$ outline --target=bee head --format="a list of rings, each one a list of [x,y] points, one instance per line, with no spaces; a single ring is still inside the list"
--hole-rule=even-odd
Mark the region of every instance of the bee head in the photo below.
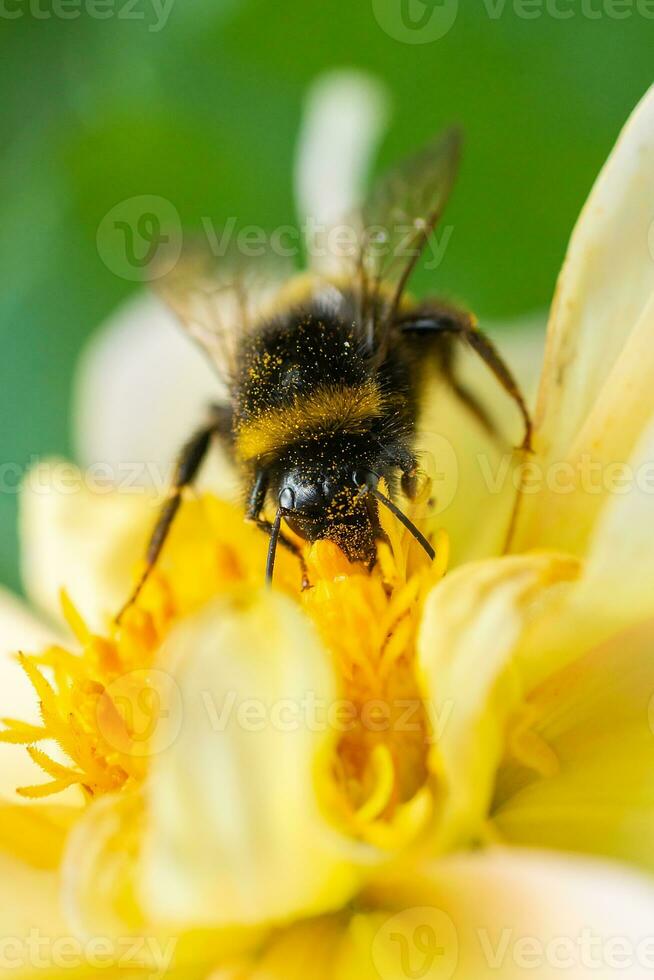
[[[351,560],[373,560],[375,552],[375,542],[379,529],[376,505],[367,492],[372,488],[376,488],[380,478],[370,461],[359,462],[349,455],[335,460],[333,456],[310,457],[307,453],[303,458],[298,454],[289,464],[278,471],[274,482],[279,506],[286,522],[299,536],[310,541],[327,538],[336,542]]]

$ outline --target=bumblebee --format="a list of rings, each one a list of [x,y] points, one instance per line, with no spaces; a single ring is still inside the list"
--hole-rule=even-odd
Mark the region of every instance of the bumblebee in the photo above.
[[[194,255],[182,259],[159,282],[161,292],[189,334],[203,347],[223,379],[228,398],[212,407],[207,423],[192,435],[179,456],[169,496],[163,506],[148,547],[145,571],[127,605],[134,601],[157,560],[181,502],[183,490],[192,483],[213,440],[220,440],[242,475],[247,501],[246,516],[270,536],[266,577],[271,582],[278,542],[296,552],[302,564],[304,585],[308,584],[299,548],[283,534],[283,522],[302,540],[332,539],[352,561],[375,563],[377,542],[383,538],[378,507],[388,507],[433,559],[433,546],[395,503],[399,488],[410,499],[416,495],[419,480],[415,442],[420,406],[435,369],[488,430],[493,424],[473,392],[460,385],[455,373],[453,344],[461,341],[482,358],[521,412],[525,429],[523,448],[530,447],[531,425],[527,407],[513,376],[470,313],[438,300],[413,301],[406,296],[407,282],[447,203],[457,172],[461,147],[461,133],[453,128],[377,181],[360,211],[350,219],[351,247],[338,256],[325,247],[326,230],[310,244],[312,271],[279,285],[279,276],[258,270],[259,260],[235,272],[232,264]],[[264,518],[269,506],[273,521]]]

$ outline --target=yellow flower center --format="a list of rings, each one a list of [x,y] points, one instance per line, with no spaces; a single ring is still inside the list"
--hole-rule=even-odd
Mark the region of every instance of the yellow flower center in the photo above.
[[[244,523],[237,509],[211,495],[186,501],[159,563],[134,607],[128,609],[120,624],[108,621],[104,637],[92,634],[66,594],[62,598],[64,614],[81,649],[78,653],[55,645],[39,655],[19,656],[41,702],[41,727],[6,718],[1,740],[25,744],[33,760],[49,775],[50,781],[18,790],[27,797],[44,796],[78,784],[89,798],[142,782],[148,770],[147,743],[166,698],[157,680],[166,667],[158,659],[159,651],[173,624],[219,593],[233,587],[260,588],[266,541],[260,531]],[[415,667],[416,634],[422,600],[428,588],[445,572],[447,540],[438,541],[436,563],[430,564],[404,531],[391,520],[385,527],[391,545],[379,545],[379,562],[373,571],[349,563],[336,545],[325,540],[305,549],[312,588],[301,592],[297,560],[280,551],[275,583],[298,601],[315,623],[327,649],[331,652],[342,698],[338,706],[338,733],[333,761],[334,796],[343,818],[358,828],[395,815],[396,809],[414,798],[426,780],[430,733],[427,713]],[[57,743],[62,760],[37,745]]]

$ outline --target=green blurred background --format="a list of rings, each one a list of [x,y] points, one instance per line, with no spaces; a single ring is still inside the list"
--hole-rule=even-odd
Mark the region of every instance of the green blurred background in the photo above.
[[[0,386],[1,460],[5,465],[4,491],[0,494],[0,582],[17,587],[16,495],[7,484],[38,454],[70,453],[70,384],[77,354],[87,335],[137,286],[111,273],[98,254],[95,237],[102,217],[121,200],[143,194],[160,195],[174,203],[185,225],[194,226],[207,214],[217,222],[232,214],[270,229],[293,220],[292,160],[304,93],[319,72],[348,65],[371,71],[386,81],[393,99],[393,121],[380,155],[380,166],[421,142],[448,120],[461,120],[468,134],[464,169],[448,219],[456,228],[434,285],[466,300],[482,317],[507,318],[547,306],[574,219],[624,120],[651,82],[654,24],[635,9],[620,20],[599,0],[560,4],[574,15],[562,20],[545,11],[525,19],[512,6],[462,0],[451,30],[432,43],[405,43],[382,29],[371,0],[284,0],[174,0],[165,27],[148,0],[126,7],[126,0],[115,0],[114,13],[97,20],[83,5],[50,8],[50,0],[3,0],[0,18],[1,139],[0,204],[2,382]]]

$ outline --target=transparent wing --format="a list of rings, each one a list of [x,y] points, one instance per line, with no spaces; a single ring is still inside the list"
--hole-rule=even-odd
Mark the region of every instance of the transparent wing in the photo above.
[[[383,331],[392,321],[409,278],[443,212],[456,178],[462,146],[462,132],[457,128],[450,128],[425,147],[393,168],[376,182],[361,209],[337,227],[318,229],[308,244],[314,267],[319,273],[346,277],[356,284],[360,309],[360,322],[369,333],[370,342],[381,343]]]
[[[180,257],[172,264],[161,254],[156,262],[164,272],[154,269],[152,277],[154,289],[174,312],[183,328],[205,353],[225,383],[229,386],[233,377],[238,346],[243,334],[252,330],[263,308],[269,302],[292,270],[286,262],[270,254],[254,257],[231,253],[218,257],[214,256],[207,245],[197,242],[185,246]]]

